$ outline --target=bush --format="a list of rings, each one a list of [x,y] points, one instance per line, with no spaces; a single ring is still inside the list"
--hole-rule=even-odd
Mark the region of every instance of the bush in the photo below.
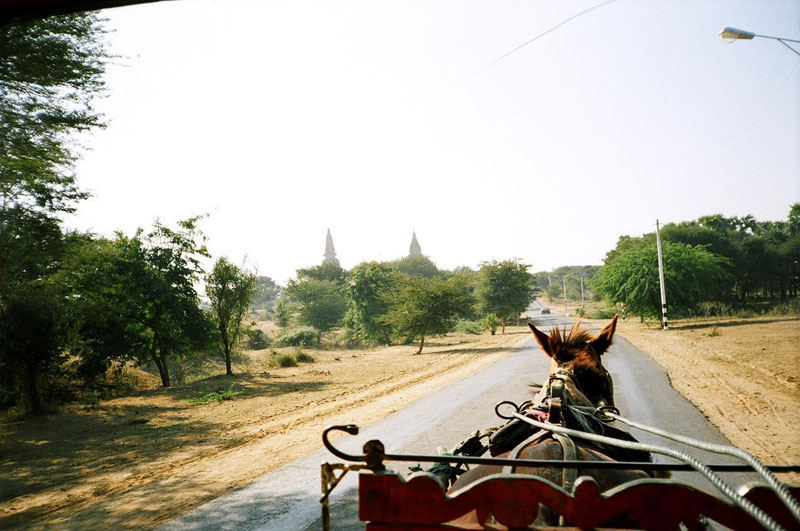
[[[480,334],[483,328],[481,323],[475,321],[463,320],[463,319],[458,321],[454,327],[454,331],[459,333],[468,334]]]
[[[311,355],[304,353],[299,347],[295,353],[294,358],[297,363],[313,363],[316,361]]]
[[[270,345],[270,340],[266,333],[259,329],[251,329],[246,331],[246,348],[250,350],[262,350],[268,348]]]
[[[493,313],[489,313],[482,319],[481,323],[483,328],[490,331],[491,335],[495,335],[497,329],[501,324],[501,320]]]
[[[320,340],[320,332],[311,326],[299,326],[284,329],[277,333],[275,340],[278,346],[310,346],[319,344]]]
[[[283,368],[290,367],[296,367],[297,363],[295,359],[292,355],[286,354],[280,354],[270,358],[269,366],[275,367],[279,367]]]
[[[616,309],[610,308],[604,309],[599,309],[594,312],[591,317],[593,319],[610,319],[614,317],[618,313]]]
[[[577,308],[575,311],[575,315],[578,317],[585,317],[586,313],[584,308]]]

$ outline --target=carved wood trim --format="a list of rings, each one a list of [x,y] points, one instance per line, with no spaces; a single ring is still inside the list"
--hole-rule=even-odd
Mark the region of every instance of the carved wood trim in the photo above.
[[[398,473],[391,471],[363,471],[359,479],[359,516],[370,531],[378,531],[401,528],[405,531],[440,529],[493,529],[489,527],[453,523],[457,519],[476,510],[479,522],[486,522],[491,514],[500,526],[495,529],[530,527],[536,519],[541,504],[562,515],[574,526],[581,529],[596,529],[616,516],[630,512],[642,529],[673,530],[683,521],[690,529],[697,527],[699,516],[703,515],[732,529],[757,530],[762,528],[747,513],[733,505],[697,489],[667,480],[646,479],[634,481],[601,494],[593,478],[579,477],[572,494],[541,478],[517,474],[495,474],[482,479],[448,496],[438,481],[425,472],[413,474],[407,481]],[[775,509],[782,506],[772,492],[765,488],[750,489],[746,497],[766,510],[789,529],[798,527],[791,517]],[[795,493],[800,493],[800,488],[794,488]]]

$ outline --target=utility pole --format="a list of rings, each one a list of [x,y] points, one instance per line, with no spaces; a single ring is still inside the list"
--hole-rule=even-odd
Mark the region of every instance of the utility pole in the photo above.
[[[656,222],[657,250],[659,272],[660,290],[662,310],[662,326],[664,330],[668,329],[666,300],[665,293],[664,274],[662,252],[659,221],[657,219]]]

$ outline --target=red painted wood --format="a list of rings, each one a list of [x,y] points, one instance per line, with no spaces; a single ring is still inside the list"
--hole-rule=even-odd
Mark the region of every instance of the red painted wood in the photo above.
[[[480,526],[460,524],[456,527],[442,525],[475,511],[479,522],[486,522],[491,514],[500,525],[497,529],[529,527],[535,521],[540,503],[564,516],[571,524],[582,529],[598,528],[615,516],[631,511],[642,529],[673,530],[683,521],[691,528],[702,514],[728,527],[745,530],[761,528],[751,517],[739,508],[696,489],[666,480],[637,480],[601,494],[595,482],[589,477],[579,478],[571,495],[555,485],[537,477],[512,474],[494,474],[448,496],[440,484],[428,474],[416,473],[407,481],[397,473],[390,471],[371,472],[365,471],[360,474],[359,501],[359,515],[361,520],[369,523],[367,530],[378,531],[401,528],[405,530],[460,529],[492,529]],[[749,494],[753,502],[774,508],[776,500],[770,491],[756,490]],[[797,528],[790,519],[786,528]]]

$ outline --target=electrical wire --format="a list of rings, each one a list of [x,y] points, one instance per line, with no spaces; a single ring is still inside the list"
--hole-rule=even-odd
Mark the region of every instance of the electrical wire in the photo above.
[[[589,12],[607,5],[616,1],[617,0],[608,0],[586,9],[566,19],[542,33],[523,43],[481,68],[475,75],[475,78],[492,66],[498,63],[522,48],[541,38],[573,20]]]

